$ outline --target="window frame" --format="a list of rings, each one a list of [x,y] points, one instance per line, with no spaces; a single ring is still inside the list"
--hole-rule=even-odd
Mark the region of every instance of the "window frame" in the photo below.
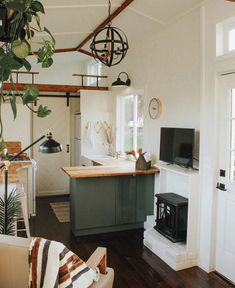
[[[219,57],[227,55],[233,54],[235,53],[235,49],[229,49],[229,33],[233,30],[235,30],[235,17],[232,17],[220,23],[217,23],[216,28],[216,57]]]
[[[97,62],[97,61],[93,59],[87,63],[87,74],[90,75],[97,75],[102,76],[102,66],[101,62]],[[87,77],[87,81],[86,82],[87,86],[93,86],[97,84],[97,79],[92,77]],[[97,67],[96,70],[98,72],[94,73],[92,71],[94,67]],[[98,82],[99,83],[101,79],[99,77]]]
[[[138,128],[138,108],[137,110],[138,104],[138,97],[144,97],[143,92],[141,91],[132,91],[132,92],[121,94],[117,96],[117,103],[116,108],[117,106],[116,113],[116,126],[117,130],[116,143],[116,150],[121,152],[121,155],[124,156],[126,151],[124,151],[123,146],[123,140],[122,138],[124,134],[123,129],[124,131],[124,127],[120,126],[122,125],[122,114],[124,102],[122,101],[121,101],[124,97],[131,96],[131,95],[135,96],[134,101],[135,101],[133,114],[134,112],[133,131],[133,144],[132,149],[136,152],[137,152]],[[144,110],[144,100],[143,102],[143,112]],[[143,113],[143,121],[144,119],[144,111]],[[144,128],[144,123],[143,126]]]

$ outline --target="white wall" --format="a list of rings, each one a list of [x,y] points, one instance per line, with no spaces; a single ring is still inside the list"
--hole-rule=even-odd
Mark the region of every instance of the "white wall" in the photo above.
[[[106,121],[109,126],[113,128],[114,122],[114,109],[115,97],[110,92],[106,91],[86,91],[81,91],[80,106],[82,119],[81,124],[82,125],[81,129],[82,133],[81,154],[84,155],[92,155],[99,154],[103,155],[108,153],[108,147],[106,142],[102,134],[102,131],[99,131],[100,124]],[[88,132],[88,125],[90,125],[90,132]],[[89,135],[86,134],[89,133]]]
[[[53,58],[54,62],[52,66],[48,68],[42,68],[41,65],[36,63],[36,57],[32,56],[28,58],[32,66],[31,71],[39,72],[39,75],[35,75],[35,83],[50,84],[73,85],[80,85],[81,81],[79,77],[72,76],[73,73],[84,73],[86,65],[85,60],[86,58],[82,57],[80,53],[76,52],[70,52],[68,53],[59,53],[54,55]],[[21,82],[26,81],[31,82],[30,76],[19,75],[19,81]]]
[[[159,33],[153,33],[149,34],[141,41],[137,44],[130,43],[130,50],[122,63],[110,71],[110,81],[112,82],[116,79],[119,72],[124,71],[128,73],[132,82],[131,87],[125,90],[125,92],[133,90],[144,90],[144,150],[150,152],[155,160],[158,159],[160,131],[160,127],[165,126],[193,128],[199,130],[200,124],[200,9],[198,8],[179,21],[168,27]],[[163,107],[162,115],[159,119],[154,120],[149,117],[148,110],[149,103],[152,97],[157,97],[161,99]]]
[[[3,133],[3,137],[5,141],[21,141],[22,143],[22,148],[23,148],[27,147],[30,143],[30,129],[31,125],[30,122],[31,114],[29,110],[20,103],[17,104],[17,116],[16,120],[14,120],[12,111],[10,103],[3,103],[1,108],[2,110]],[[29,151],[26,152],[29,153]]]
[[[36,190],[37,196],[56,195],[61,194],[65,194],[69,193],[69,178],[61,169],[61,167],[66,167],[70,166],[70,155],[67,151],[66,145],[70,143],[70,107],[67,107],[64,99],[58,99],[50,98],[46,99],[45,98],[41,99],[42,105],[46,105],[50,106],[53,112],[48,116],[41,119],[34,115],[33,120],[33,139],[38,139],[41,135],[45,135],[47,128],[51,131],[55,140],[61,144],[63,148],[62,152],[58,153],[49,154],[45,154],[38,152],[39,144],[46,140],[46,139],[37,144],[33,148],[33,156],[37,163],[36,186]]]

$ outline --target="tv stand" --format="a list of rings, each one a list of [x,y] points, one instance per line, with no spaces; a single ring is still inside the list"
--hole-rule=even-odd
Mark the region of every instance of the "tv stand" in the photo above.
[[[198,241],[199,199],[199,172],[192,169],[182,168],[175,164],[169,165],[166,163],[157,163],[155,166],[160,170],[160,174],[157,175],[155,184],[157,193],[168,193],[170,192],[175,193],[188,199],[188,212],[187,235],[186,243],[173,243],[158,232],[153,228],[155,225],[156,213],[152,216],[148,216],[145,224],[144,241],[144,245],[150,249],[154,253],[158,256],[176,271],[192,267],[197,264],[197,256],[198,250],[197,245]]]

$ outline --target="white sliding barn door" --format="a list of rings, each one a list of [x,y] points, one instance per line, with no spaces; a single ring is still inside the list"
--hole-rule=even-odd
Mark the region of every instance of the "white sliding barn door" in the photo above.
[[[223,76],[219,81],[219,117],[218,121],[219,137],[219,175],[217,187],[217,223],[216,230],[217,228],[216,241],[216,271],[233,283],[235,283],[235,75],[230,75],[228,76]]]
[[[69,193],[69,179],[61,169],[61,167],[66,166],[70,166],[70,155],[67,151],[67,144],[70,144],[70,108],[66,104],[66,98],[48,98],[41,97],[39,101],[38,100],[38,105],[42,104],[47,106],[53,111],[50,115],[44,118],[39,118],[34,115],[33,118],[33,140],[35,140],[45,133],[48,128],[52,133],[54,138],[57,142],[61,143],[63,147],[63,151],[59,153],[47,154],[39,153],[38,150],[39,144],[35,144],[33,151],[33,158],[36,160],[38,169],[36,175],[36,190],[37,196],[54,195],[65,194]],[[41,144],[45,140],[42,140]]]
[[[30,135],[31,127],[30,118],[31,120],[31,113],[29,109],[25,106],[22,105],[24,104],[17,104],[17,118],[14,120],[12,111],[10,103],[6,102],[8,103],[2,103],[2,110],[3,132],[3,137],[5,141],[21,141],[22,143],[22,149],[26,147],[30,144],[31,139]],[[30,154],[30,150],[29,150],[25,152],[29,154]]]

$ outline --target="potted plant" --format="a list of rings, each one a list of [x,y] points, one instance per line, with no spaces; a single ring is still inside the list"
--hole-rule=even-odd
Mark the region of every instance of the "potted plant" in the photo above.
[[[54,54],[55,41],[49,30],[45,27],[41,27],[40,14],[45,12],[43,4],[35,0],[0,0],[0,20],[2,24],[0,27],[0,83],[1,86],[0,91],[0,149],[5,147],[3,137],[3,131],[4,123],[2,123],[2,102],[10,102],[14,120],[17,115],[16,96],[20,97],[22,104],[26,106],[39,117],[45,117],[52,111],[46,106],[39,105],[36,111],[31,104],[38,100],[39,93],[38,88],[30,84],[21,92],[17,91],[16,86],[13,79],[12,72],[21,69],[31,70],[31,65],[27,58],[31,55],[37,56],[37,62],[41,64],[44,68],[50,67],[53,63],[52,55]],[[8,213],[7,222],[9,229],[4,233],[11,234],[13,230],[13,223],[19,212],[19,198],[13,190],[7,198],[7,202],[0,198],[0,233],[3,233],[3,226],[5,222],[4,217],[4,210],[7,206]],[[3,83],[8,81],[11,85],[11,90],[3,92]],[[35,35],[40,33],[47,34],[47,36],[42,37],[40,41],[35,42]],[[35,53],[35,44],[39,47]]]

